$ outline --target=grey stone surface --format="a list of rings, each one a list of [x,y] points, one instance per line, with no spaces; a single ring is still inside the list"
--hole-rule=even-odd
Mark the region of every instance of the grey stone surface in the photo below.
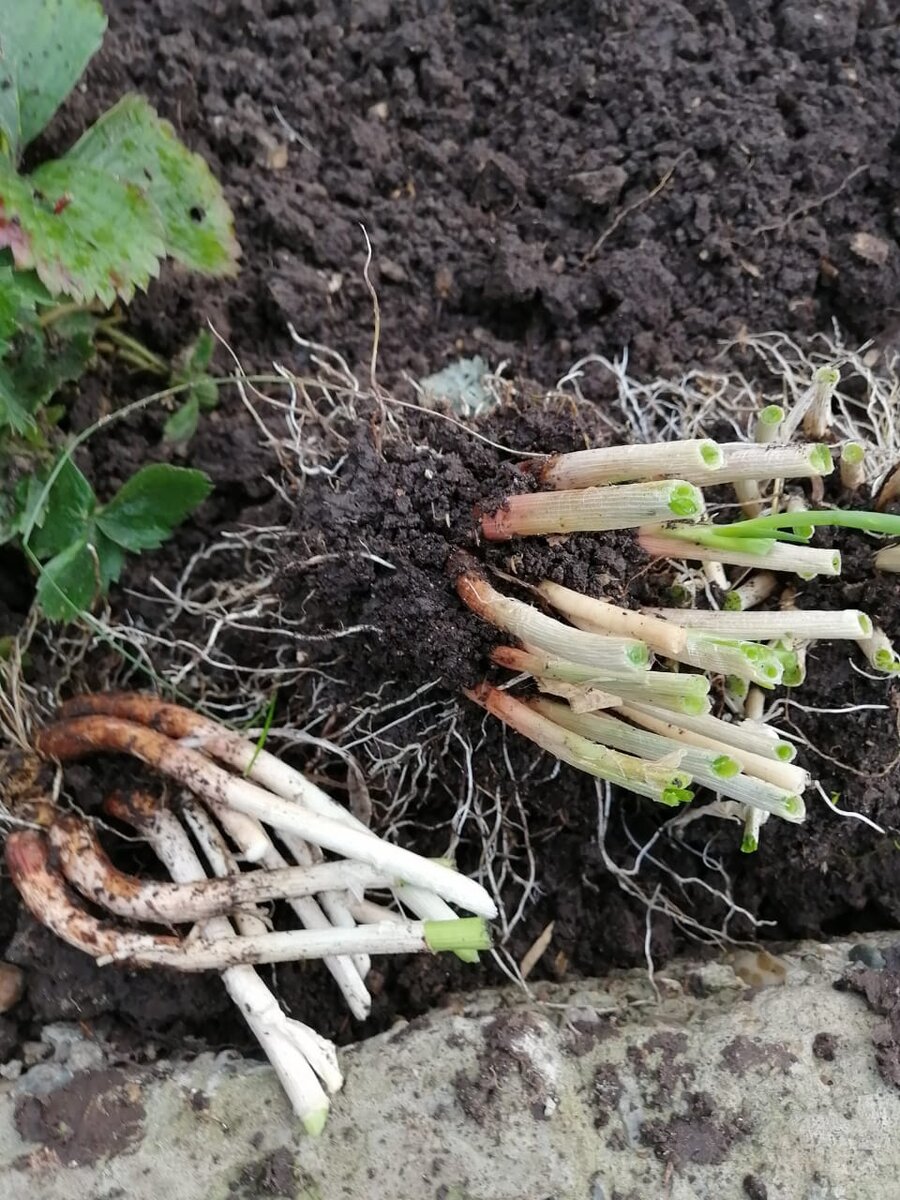
[[[536,986],[530,999],[510,991],[482,994],[344,1051],[346,1087],[335,1100],[326,1133],[315,1142],[301,1135],[268,1068],[237,1059],[205,1055],[191,1063],[134,1067],[105,1063],[57,1026],[50,1033],[50,1059],[0,1083],[0,1195],[6,1200],[244,1200],[282,1196],[297,1200],[750,1200],[884,1200],[900,1196],[900,1094],[877,1073],[871,1040],[877,1019],[859,997],[832,987],[848,961],[849,942],[826,946],[802,944],[777,960],[747,952],[715,965],[679,964],[656,977],[659,999],[641,971],[570,986]],[[865,936],[875,948],[890,939]]]

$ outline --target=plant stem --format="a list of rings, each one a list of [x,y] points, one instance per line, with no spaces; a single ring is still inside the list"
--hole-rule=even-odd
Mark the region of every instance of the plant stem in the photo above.
[[[855,491],[864,485],[866,476],[865,461],[865,449],[863,445],[857,442],[847,442],[842,447],[839,466],[842,487],[848,491]]]
[[[635,527],[645,523],[666,521],[675,518],[697,518],[705,511],[702,493],[694,485],[676,480],[660,481],[508,496],[494,512],[483,516],[481,524],[484,536],[491,541],[507,540],[515,536],[562,534],[580,531],[608,531]]]
[[[579,627],[600,634],[634,638],[643,641],[654,651],[666,657],[674,658],[685,645],[687,634],[677,623],[677,616],[665,620],[636,611],[629,610],[585,595],[550,581],[545,581],[538,586],[538,591],[549,601],[551,605]]]
[[[725,525],[712,526],[718,536],[748,538],[775,536],[781,531],[787,529],[806,539],[811,536],[813,527],[822,526],[850,528],[893,536],[900,536],[900,517],[884,513],[858,510],[827,509],[813,510],[802,509],[778,513]]]
[[[795,445],[739,443],[721,445],[724,458],[722,465],[704,473],[686,471],[683,476],[687,481],[709,487],[741,480],[765,481],[776,478],[809,478],[831,474],[833,463],[828,447],[820,444]]]
[[[681,728],[706,739],[702,744],[709,745],[711,741],[728,748],[729,752],[746,751],[760,758],[772,760],[781,763],[789,762],[795,753],[793,745],[778,737],[777,731],[768,726],[749,721],[730,722],[711,715],[691,716],[683,713],[675,723]],[[661,722],[673,723],[672,715],[661,707],[641,702],[633,702],[628,706],[629,718],[637,720],[637,713]],[[791,789],[798,790],[798,777],[780,775],[772,782],[784,782]]]
[[[767,571],[759,571],[750,576],[739,586],[725,593],[723,605],[725,611],[734,612],[742,612],[753,608],[767,599],[774,593],[778,586],[778,579],[774,573]]]
[[[721,465],[724,457],[716,443],[708,439],[694,439],[674,442],[597,448],[552,456],[546,459],[523,464],[523,469],[536,474],[544,486],[556,489],[582,488],[647,479],[680,477],[686,470],[701,474]]]
[[[794,609],[775,611],[725,611],[669,609],[645,610],[664,620],[678,620],[688,628],[704,630],[725,637],[735,637],[751,641],[783,638],[804,640],[857,639],[871,634],[872,622],[866,614],[857,610],[802,610]]]
[[[698,561],[718,561],[737,566],[754,567],[794,573],[806,579],[817,575],[838,576],[841,569],[841,560],[839,551],[802,546],[784,545],[772,539],[717,538],[715,545],[697,543],[690,540],[687,531],[668,529],[662,532],[656,526],[639,530],[639,543],[650,556]]]
[[[115,347],[117,355],[135,366],[145,370],[150,373],[166,378],[171,374],[170,365],[160,357],[154,354],[138,340],[123,332],[112,320],[100,322],[98,329]]]

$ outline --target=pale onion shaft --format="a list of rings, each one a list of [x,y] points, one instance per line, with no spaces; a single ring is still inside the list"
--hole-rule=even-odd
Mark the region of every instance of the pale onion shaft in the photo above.
[[[665,736],[680,739],[690,744],[729,754],[740,762],[743,771],[788,792],[800,794],[809,786],[810,776],[805,770],[771,756],[771,742],[757,734],[748,735],[740,723],[732,724],[712,717],[706,718],[674,719],[672,714],[657,707],[631,704],[622,706],[621,714],[643,727]],[[696,731],[702,726],[703,732]]]
[[[544,485],[556,489],[580,488],[662,477],[677,478],[690,471],[699,475],[721,465],[722,455],[716,443],[705,438],[681,441],[597,448],[552,456],[538,465],[536,472]],[[529,463],[526,469],[534,470]]]
[[[577,624],[589,624],[594,631],[606,635],[635,638],[645,642],[654,652],[673,659],[685,645],[687,634],[677,623],[677,616],[667,615],[665,619],[628,609],[591,597],[550,581],[545,581],[538,586],[538,590],[556,610]]]
[[[532,709],[574,733],[612,748],[651,761],[669,759],[676,761],[679,769],[688,773],[696,780],[710,786],[719,784],[729,771],[734,775],[739,771],[739,763],[724,750],[720,753],[704,749],[631,725],[614,717],[590,713],[578,714],[564,704],[542,699],[530,701]]]
[[[664,792],[670,787],[680,789],[687,776],[675,768],[659,767],[632,756],[600,746],[566,729],[543,716],[527,704],[498,689],[483,684],[465,693],[475,702],[558,759],[580,770],[662,803]]]
[[[389,886],[391,881],[370,867],[348,862],[321,863],[309,868],[299,867],[276,871],[264,870],[182,884],[140,879],[119,871],[108,858],[95,834],[91,822],[74,814],[65,814],[56,821],[49,831],[51,843],[58,854],[64,875],[85,896],[116,915],[130,920],[166,924],[203,920],[228,913],[251,904],[316,894],[323,891],[349,888],[358,891]]]
[[[839,466],[842,487],[849,491],[856,491],[864,485],[866,478],[865,449],[863,445],[857,442],[847,442],[842,448]]]
[[[675,480],[649,482],[507,496],[499,508],[482,518],[482,530],[487,540],[498,541],[520,536],[564,534],[581,531],[596,532],[617,530],[676,519],[697,519],[704,513],[703,494],[692,484]]]
[[[795,573],[805,578],[817,575],[840,576],[841,564],[840,553],[836,550],[775,542],[765,554],[748,553],[739,549],[740,538],[734,536],[735,549],[717,546],[709,547],[676,537],[667,536],[663,531],[649,527],[639,531],[639,543],[650,556],[704,562],[716,561],[731,565]]]
[[[224,971],[222,977],[230,996],[262,1046],[295,1110],[312,1133],[321,1127],[325,1114],[313,1107],[311,1094],[308,1102],[311,1112],[307,1119],[300,1108],[309,1086],[309,1076],[301,1064],[301,1058],[318,1076],[329,1092],[336,1092],[344,1085],[334,1045],[310,1028],[286,1015],[269,989],[251,966],[237,966]],[[172,813],[162,809],[157,817],[161,828],[168,828],[168,836],[158,840],[159,855],[174,881],[185,884],[206,879],[206,874],[187,837]],[[225,919],[217,918],[204,925],[204,936],[214,938],[232,936],[231,924]]]
[[[665,621],[678,620],[686,627],[706,631],[717,636],[756,640],[791,638],[799,640],[856,640],[871,633],[872,622],[866,614],[857,610],[818,610],[754,611],[740,612],[654,608],[645,611]]]
[[[550,656],[510,647],[497,647],[491,653],[492,660],[498,665],[545,680],[552,680],[575,685],[594,685],[599,689],[624,699],[640,700],[682,710],[686,705],[689,711],[699,712],[708,708],[709,681],[704,675],[661,671],[650,671],[641,674],[609,671],[586,666]]]
[[[829,474],[834,467],[827,447],[815,444],[787,445],[778,443],[760,444],[738,442],[722,445],[724,460],[721,466],[705,472],[684,472],[683,479],[707,487],[743,480],[765,481],[777,478],[810,478]]]
[[[349,859],[356,859],[401,880],[429,888],[468,911],[493,918],[497,914],[496,903],[480,885],[467,877],[328,817],[324,817],[274,795],[243,778],[233,776],[197,752],[178,745],[153,730],[110,716],[79,717],[39,731],[35,740],[40,753],[63,761],[103,750],[113,750],[132,754],[169,776],[204,800],[232,808],[278,829],[282,829]]]
[[[469,572],[457,578],[457,590],[464,603],[480,617],[529,645],[558,657],[596,667],[611,667],[623,670],[646,670],[649,666],[649,654],[645,643],[633,638],[608,637],[572,628],[546,615],[528,604],[500,594],[481,576]]]
[[[321,815],[329,817],[374,838],[375,834],[357,818],[294,768],[252,741],[184,707],[164,702],[155,697],[137,693],[103,693],[78,697],[62,706],[64,714],[71,716],[104,713],[147,724],[176,739],[189,738],[198,748],[285,799],[294,801]],[[402,890],[403,904],[419,918],[431,920],[451,920],[457,915],[445,901],[429,889],[406,884]],[[301,862],[309,862],[319,849],[309,846],[301,853],[298,840],[293,843]],[[461,950],[455,952],[464,961],[478,961],[478,952]],[[333,912],[339,911],[343,899],[331,897],[327,903]],[[259,857],[274,849],[269,838]]]
[[[857,643],[870,664],[878,670],[889,673],[900,671],[900,658],[890,639],[881,627],[875,627],[870,637],[859,639]]]
[[[727,592],[724,598],[724,610],[742,612],[755,607],[770,597],[777,589],[779,580],[776,575],[769,571],[759,571],[751,575],[740,585]]]
[[[785,411],[780,405],[768,405],[758,413],[754,431],[754,439],[758,445],[772,442],[778,439],[781,426],[785,418]]]
[[[769,648],[748,640],[721,638],[701,630],[689,630],[686,644],[677,657],[679,661],[711,673],[735,676],[769,687],[775,686],[782,681],[783,670],[781,662]]]
[[[900,544],[883,548],[877,552],[874,558],[874,565],[876,569],[884,571],[897,573],[900,572]]]
[[[680,755],[680,766],[691,774],[695,781],[729,798],[763,808],[787,820],[802,821],[805,814],[798,795],[752,775],[735,773],[723,776],[714,769],[714,762],[727,760],[737,769],[739,756],[730,754],[728,747],[717,747],[711,750],[697,749],[685,736],[685,731],[670,725],[671,735],[634,729],[615,719],[594,714],[575,714],[563,705],[541,700],[532,703],[537,710],[575,733],[623,749],[653,755]]]

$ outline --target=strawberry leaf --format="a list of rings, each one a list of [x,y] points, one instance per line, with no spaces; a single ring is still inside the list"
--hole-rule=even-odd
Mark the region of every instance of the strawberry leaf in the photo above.
[[[59,106],[72,89],[101,43],[107,22],[99,0],[0,0],[0,141],[4,152],[13,158],[45,127]]]
[[[70,458],[66,458],[54,480],[49,494],[28,541],[30,549],[41,560],[49,558],[63,551],[72,543],[85,534],[89,519],[96,505],[96,498],[89,482]]]
[[[47,290],[54,296],[64,294],[83,304],[97,299],[111,307],[117,295],[129,301],[137,287],[144,288],[158,272],[165,249],[159,215],[140,187],[114,179],[93,166],[62,159],[42,165],[29,177],[19,177],[9,162],[0,160],[0,246],[8,246],[18,269],[34,269]]]
[[[37,586],[37,599],[45,615],[52,620],[69,620],[91,607],[97,592],[99,582],[96,557],[88,547],[88,539],[86,534],[52,558],[42,567]]]
[[[205,474],[199,471],[162,464],[152,464],[141,469],[123,485],[109,503],[97,513],[97,525],[106,536],[126,550],[137,551],[158,548],[185,518],[211,492],[211,483]]]
[[[160,216],[166,252],[187,266],[210,275],[234,275],[239,249],[234,234],[233,218],[220,186],[204,160],[181,143],[170,123],[160,118],[150,104],[139,95],[126,95],[91,126],[62,161],[97,167],[122,184],[134,184],[144,192]]]

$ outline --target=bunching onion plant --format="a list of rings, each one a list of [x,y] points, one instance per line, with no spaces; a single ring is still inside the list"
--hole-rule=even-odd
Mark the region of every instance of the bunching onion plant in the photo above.
[[[795,823],[805,819],[804,795],[814,781],[794,760],[794,746],[766,722],[743,715],[751,690],[801,686],[804,679],[807,646],[818,640],[851,641],[878,672],[900,672],[900,658],[871,615],[858,610],[806,610],[795,607],[784,574],[804,580],[841,575],[841,553],[813,543],[819,527],[853,529],[876,540],[872,571],[900,571],[900,516],[851,508],[814,508],[785,490],[786,480],[810,480],[821,496],[821,479],[834,471],[833,451],[822,442],[798,443],[790,439],[800,427],[814,438],[826,435],[837,372],[824,368],[794,413],[772,404],[760,411],[747,443],[722,444],[706,439],[592,449],[532,459],[520,468],[537,480],[539,491],[511,496],[480,516],[481,532],[491,542],[534,536],[633,529],[637,543],[650,557],[713,566],[722,589],[722,608],[662,607],[635,611],[545,580],[531,584],[532,603],[508,596],[495,587],[475,558],[457,551],[449,566],[459,595],[466,606],[511,639],[492,650],[491,661],[516,677],[498,686],[486,681],[466,691],[469,699],[564,763],[666,806],[688,803],[699,786],[724,800],[709,811],[744,821],[743,850],[757,849],[761,826],[770,815]],[[866,483],[865,447],[853,441],[840,449],[840,480],[845,491],[855,495]],[[736,521],[713,519],[705,489],[731,487],[744,516]],[[729,715],[712,715],[711,684],[718,680]],[[718,491],[721,512],[735,507]]]

